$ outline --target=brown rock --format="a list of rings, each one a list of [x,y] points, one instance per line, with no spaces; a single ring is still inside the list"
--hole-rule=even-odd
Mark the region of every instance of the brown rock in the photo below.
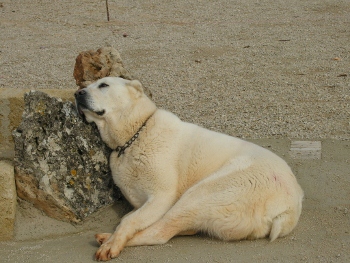
[[[133,78],[129,72],[124,68],[122,60],[118,51],[111,47],[104,47],[97,50],[96,52],[91,50],[82,52],[77,56],[73,74],[77,84],[80,89],[83,88],[101,78],[109,76],[113,76],[131,80]],[[146,93],[150,98],[152,97],[151,93],[148,89],[144,87]]]
[[[131,76],[128,71],[124,68],[119,52],[115,49],[111,47],[105,47],[97,50],[96,52],[91,50],[82,52],[77,56],[73,74],[77,84],[81,89],[101,78],[108,76],[114,76],[121,77],[127,79],[131,79]]]

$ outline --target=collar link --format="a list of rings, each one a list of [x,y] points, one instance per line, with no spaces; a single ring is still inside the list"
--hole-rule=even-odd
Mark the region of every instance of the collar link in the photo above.
[[[149,116],[143,124],[136,133],[132,136],[130,140],[126,142],[123,146],[119,146],[114,150],[118,152],[118,157],[119,157],[123,154],[124,154],[126,149],[131,146],[134,141],[138,138],[140,133],[142,129],[146,124],[149,119],[154,115],[152,114],[153,115]]]

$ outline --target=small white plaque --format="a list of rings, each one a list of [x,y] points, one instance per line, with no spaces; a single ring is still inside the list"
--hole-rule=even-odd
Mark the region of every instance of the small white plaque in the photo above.
[[[293,159],[321,159],[321,141],[292,141],[291,143],[290,154]]]

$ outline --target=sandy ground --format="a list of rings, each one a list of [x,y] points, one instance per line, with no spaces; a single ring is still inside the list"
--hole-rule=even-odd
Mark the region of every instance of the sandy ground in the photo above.
[[[73,69],[76,55],[81,51],[111,45],[119,50],[127,69],[152,90],[154,100],[159,106],[173,111],[183,119],[218,131],[253,140],[284,157],[292,166],[306,194],[303,211],[299,225],[292,234],[273,243],[263,240],[226,243],[200,236],[176,238],[164,246],[127,248],[116,261],[131,262],[350,262],[350,141],[350,2],[346,0],[283,1],[261,0],[207,0],[151,1],[109,0],[111,22],[106,21],[105,0],[48,1],[0,0],[0,87],[19,89],[74,88]],[[93,233],[113,229],[122,215],[129,209],[123,202],[95,215],[82,225],[75,226],[50,219],[24,202],[19,202],[15,241],[0,243],[0,262],[90,262],[97,245],[93,240]],[[290,140],[322,140],[322,160],[296,160],[289,157]]]
[[[181,237],[176,237],[166,244],[159,246],[137,247],[125,248],[115,262],[246,262],[350,262],[350,199],[350,141],[322,140],[322,159],[315,160],[305,159],[291,159],[289,152],[290,141],[286,139],[259,139],[252,141],[269,149],[286,159],[297,175],[299,181],[305,191],[305,198],[303,211],[299,224],[292,233],[271,243],[267,240],[232,242],[222,242],[205,236]],[[79,225],[73,225],[55,220],[47,217],[27,203],[22,201],[18,207],[16,227],[16,240],[8,242],[2,242],[0,246],[0,254],[1,262],[26,262],[30,263],[47,262],[93,262],[93,256],[97,248],[97,244],[93,237],[95,233],[104,232],[111,232],[119,222],[121,216],[131,209],[124,202],[120,202],[93,215],[85,222]]]

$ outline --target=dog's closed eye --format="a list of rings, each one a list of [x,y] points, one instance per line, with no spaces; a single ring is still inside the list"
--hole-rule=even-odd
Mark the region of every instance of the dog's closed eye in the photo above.
[[[105,83],[100,83],[102,84],[99,84],[98,88],[102,88],[110,86],[109,85]]]

